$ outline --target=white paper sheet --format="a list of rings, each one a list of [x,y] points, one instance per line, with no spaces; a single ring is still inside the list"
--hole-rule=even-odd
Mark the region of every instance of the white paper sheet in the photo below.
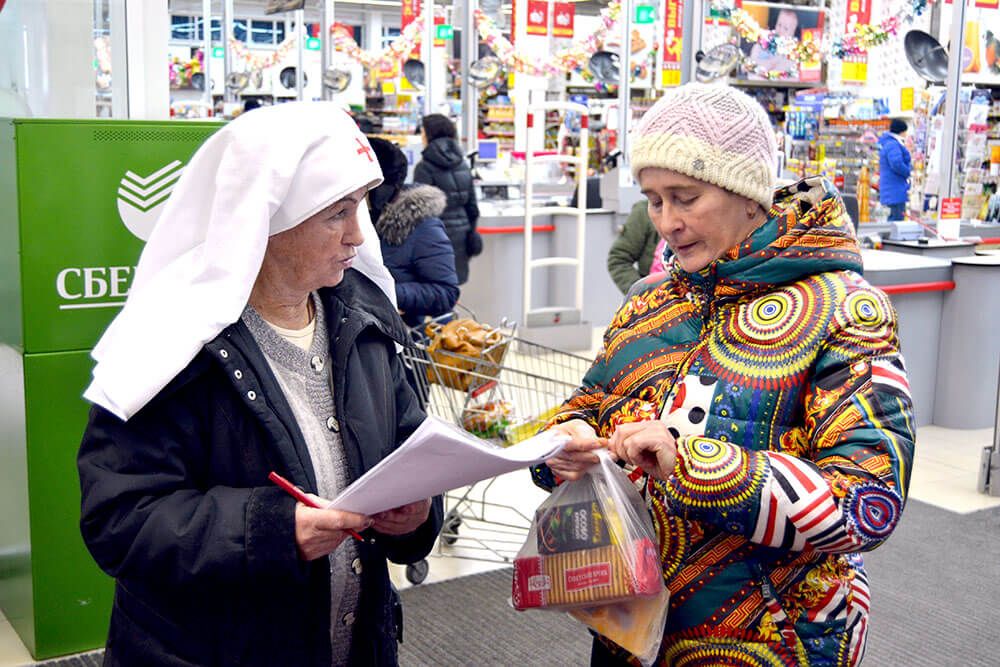
[[[337,496],[327,507],[369,515],[397,507],[499,475],[525,468],[555,456],[569,439],[565,435],[546,432],[504,449],[481,439],[437,417],[429,416],[400,447]]]

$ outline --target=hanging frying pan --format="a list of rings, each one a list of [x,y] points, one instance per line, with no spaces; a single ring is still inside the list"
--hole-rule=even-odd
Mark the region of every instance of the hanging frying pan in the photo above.
[[[343,92],[349,85],[352,77],[350,71],[345,70],[333,67],[330,67],[324,72],[322,80],[324,87],[334,92]]]
[[[226,79],[226,88],[232,92],[237,93],[245,89],[249,84],[249,75],[245,72],[231,72]]]
[[[297,75],[296,68],[290,66],[283,69],[279,72],[279,81],[283,87],[290,90],[296,88],[296,77]],[[308,76],[303,73],[303,86],[308,85]]]
[[[602,50],[594,53],[591,57],[588,64],[589,69],[597,80],[607,85],[618,85],[620,80],[619,55],[616,53]]]
[[[695,76],[698,82],[707,83],[729,76],[739,62],[742,54],[736,45],[729,43],[723,43],[712,48],[706,53],[699,53]]]
[[[403,63],[403,74],[408,81],[416,88],[420,89],[424,87],[425,81],[425,68],[424,63],[419,60],[413,59],[409,59]]]
[[[488,56],[475,61],[470,64],[468,72],[468,80],[477,88],[482,88],[495,81],[500,72],[501,66],[499,59],[494,56]]]
[[[904,39],[904,50],[911,67],[925,80],[931,83],[943,83],[948,77],[948,53],[932,35],[920,30],[909,30]]]

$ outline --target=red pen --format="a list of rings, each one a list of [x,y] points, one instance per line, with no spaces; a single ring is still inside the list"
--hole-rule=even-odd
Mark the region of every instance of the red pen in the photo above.
[[[322,509],[322,507],[310,498],[299,488],[277,473],[272,471],[267,478],[300,502],[308,507]],[[366,540],[357,532],[352,529],[345,529],[347,533],[357,540],[363,542]]]

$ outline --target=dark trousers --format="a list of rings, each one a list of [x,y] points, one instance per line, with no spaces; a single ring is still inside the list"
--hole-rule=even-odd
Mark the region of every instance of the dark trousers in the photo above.
[[[906,203],[900,203],[898,204],[889,204],[888,207],[890,212],[888,219],[890,221],[901,221],[905,219],[905,215]]]

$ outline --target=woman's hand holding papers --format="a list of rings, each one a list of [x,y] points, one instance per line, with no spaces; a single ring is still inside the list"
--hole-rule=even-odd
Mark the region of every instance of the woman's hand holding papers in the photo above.
[[[598,462],[598,458],[594,451],[604,446],[603,441],[599,440],[594,429],[586,421],[575,419],[557,425],[551,428],[548,432],[563,433],[571,438],[558,455],[546,461],[547,466],[562,480],[573,481],[581,478],[586,470]]]
[[[299,554],[303,560],[310,561],[330,554],[346,539],[350,538],[349,530],[361,531],[370,527],[374,520],[364,515],[332,509],[322,509],[309,507],[300,502],[295,505],[295,539]],[[329,502],[311,494],[305,494],[322,507]]]
[[[431,499],[426,499],[404,505],[375,515],[373,527],[376,532],[386,535],[404,535],[414,531],[426,521],[431,505]]]

